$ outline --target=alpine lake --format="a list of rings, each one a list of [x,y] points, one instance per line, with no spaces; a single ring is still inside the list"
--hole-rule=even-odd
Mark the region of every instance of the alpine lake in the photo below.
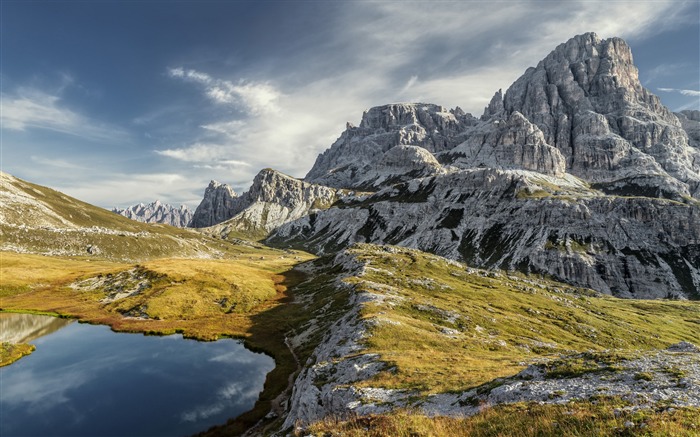
[[[239,340],[228,339],[206,342],[184,339],[181,335],[155,336],[113,332],[108,326],[82,324],[72,320],[32,314],[0,313],[0,336],[1,340],[36,345],[35,351],[6,367],[0,368],[0,435],[9,437],[32,436],[149,436],[185,436],[198,433],[251,409],[263,388],[266,374],[275,367],[274,360],[266,355],[247,350]]]

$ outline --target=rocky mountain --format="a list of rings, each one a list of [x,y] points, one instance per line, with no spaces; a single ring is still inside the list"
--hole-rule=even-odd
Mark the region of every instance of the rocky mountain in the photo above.
[[[177,227],[186,227],[192,219],[192,213],[186,205],[182,205],[178,208],[168,204],[162,203],[158,200],[148,204],[141,203],[122,209],[118,208],[114,208],[110,211],[124,216],[130,219],[146,223],[157,223],[166,224]]]
[[[689,145],[697,149],[700,149],[700,110],[685,110],[675,114],[681,123],[681,125],[687,134],[689,141]]]
[[[344,191],[302,181],[271,169],[263,169],[256,176],[249,190],[231,202],[232,207],[227,210],[228,217],[205,230],[206,233],[226,238],[232,231],[242,231],[252,234],[263,236],[285,223],[298,219],[318,210],[328,208],[339,199],[350,195]],[[205,199],[202,204],[208,201],[205,193]]]
[[[208,227],[224,221],[230,218],[240,210],[240,200],[238,194],[228,185],[212,180],[205,190],[203,199],[196,209],[188,226],[196,228]]]
[[[341,187],[379,190],[373,194],[350,200],[338,200],[332,207],[281,226],[273,232],[268,242],[307,248],[323,254],[360,242],[385,243],[417,248],[482,267],[551,275],[559,280],[622,297],[654,298],[675,297],[700,299],[700,152],[697,148],[697,113],[672,114],[653,94],[641,86],[629,46],[619,38],[603,40],[591,33],[578,36],[559,46],[535,67],[529,69],[504,93],[498,91],[479,119],[434,105],[416,104],[387,105],[366,111],[359,128],[350,125],[337,141],[319,157],[305,180]]]
[[[640,84],[629,46],[619,38],[602,40],[592,33],[578,36],[559,46],[534,68],[529,69],[507,91],[503,100],[503,113],[510,115],[517,110],[539,127],[548,143],[560,150],[567,160],[567,171],[590,182],[611,193],[629,192],[637,190],[641,192],[663,185],[666,196],[674,198],[691,195],[700,198],[700,152],[696,149],[688,147],[688,137],[677,117],[661,104],[659,99]]]

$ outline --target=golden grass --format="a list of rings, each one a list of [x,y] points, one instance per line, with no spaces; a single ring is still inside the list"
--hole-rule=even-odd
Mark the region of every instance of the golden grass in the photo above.
[[[35,350],[35,346],[28,344],[18,344],[6,342],[2,342],[0,345],[0,367],[6,366],[16,361],[25,356],[31,354]]]
[[[267,377],[263,391],[253,410],[223,429],[241,431],[259,421],[269,410],[271,401],[286,388],[288,375],[297,370],[296,360],[285,343],[285,334],[311,317],[300,305],[287,305],[291,298],[288,288],[300,282],[304,276],[290,269],[296,264],[313,257],[302,252],[289,253],[270,249],[239,248],[241,254],[233,259],[221,260],[181,259],[161,259],[141,263],[138,268],[148,273],[152,285],[139,294],[111,303],[99,302],[107,295],[104,290],[82,290],[68,287],[73,283],[98,276],[114,275],[136,268],[134,264],[9,253],[1,253],[0,274],[0,311],[40,312],[72,317],[91,323],[109,325],[116,331],[166,335],[178,332],[185,336],[202,340],[214,340],[221,337],[243,338],[248,348],[267,353],[275,359],[276,367]],[[130,308],[143,306],[150,319],[124,317],[122,312]],[[244,303],[233,310],[219,303],[222,296]]]

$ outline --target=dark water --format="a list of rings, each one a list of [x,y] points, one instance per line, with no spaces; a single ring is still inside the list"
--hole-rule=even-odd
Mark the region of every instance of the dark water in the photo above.
[[[0,433],[1,437],[24,436],[184,436],[204,430],[252,408],[263,386],[266,374],[275,366],[271,357],[247,351],[239,341],[226,339],[213,342],[200,342],[184,339],[179,335],[160,337],[112,332],[108,327],[72,323],[54,332],[31,341],[37,348],[32,354],[0,370]],[[3,323],[3,331],[12,323]]]

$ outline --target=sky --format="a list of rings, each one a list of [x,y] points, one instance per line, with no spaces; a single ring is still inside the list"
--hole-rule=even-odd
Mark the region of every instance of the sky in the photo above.
[[[157,200],[196,208],[210,179],[230,184],[239,193],[247,190],[259,169],[270,167],[296,177],[304,177],[319,154],[339,137],[348,121],[357,125],[364,111],[374,106],[398,102],[426,102],[461,108],[479,117],[497,89],[504,89],[557,46],[577,34],[593,31],[603,38],[622,36],[631,47],[641,82],[673,110],[700,109],[700,0],[570,1],[359,1],[305,0],[208,1],[0,0],[0,169],[23,179],[51,187],[106,209]]]

